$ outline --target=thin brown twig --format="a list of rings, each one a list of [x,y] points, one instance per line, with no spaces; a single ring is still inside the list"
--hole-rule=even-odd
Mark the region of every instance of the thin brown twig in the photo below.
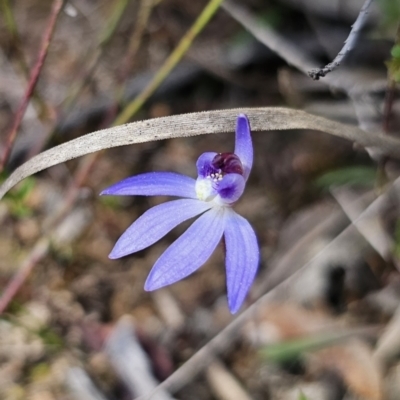
[[[47,229],[49,232],[56,226],[58,222],[61,222],[64,216],[74,203],[78,195],[78,189],[83,183],[98,157],[101,153],[93,154],[83,160],[73,182],[70,186],[67,195],[63,204],[52,217]],[[8,295],[0,297],[0,303],[3,303],[3,307],[0,311],[0,314],[8,305],[30,273],[37,262],[41,260],[47,252],[47,247],[43,254],[39,257],[35,257],[32,259],[28,256],[27,263],[28,267],[24,268],[18,273],[16,275],[7,286],[5,293]],[[50,233],[49,233],[42,238],[49,243],[49,237]],[[200,27],[197,19],[194,25],[199,30],[201,30],[201,25]],[[207,19],[203,15],[204,11],[199,18],[203,17],[203,22],[207,23]],[[164,79],[168,74],[166,72]]]
[[[111,41],[120,24],[121,19],[122,19],[131,0],[120,0],[116,4],[111,16],[105,25],[105,29],[102,31],[97,44],[94,48],[93,52],[87,54],[83,61],[83,65],[87,65],[86,70],[83,75],[82,79],[78,82],[77,86],[73,87],[70,92],[63,101],[63,113],[70,112],[77,99],[86,87],[90,85],[93,81],[95,73],[98,67],[100,62],[104,56],[104,52],[107,46]]]
[[[129,49],[122,68],[120,78],[120,85],[122,88],[122,82],[126,79],[133,62],[133,60],[139,48],[143,34],[152,10],[155,5],[162,0],[142,0],[137,21],[137,26],[131,38]],[[83,183],[103,151],[97,153],[88,155],[81,163],[79,166],[74,180],[70,186],[67,193],[65,202],[53,219],[52,224],[54,224],[58,221],[63,218],[68,210],[74,203],[78,194],[78,189]],[[103,123],[104,127],[110,124],[117,110],[117,105],[115,104],[109,109],[109,114]]]
[[[329,191],[333,197],[360,234],[362,235],[375,251],[387,262],[389,262],[391,258],[391,254],[393,246],[393,241],[385,230],[381,221],[378,216],[370,221],[361,221],[361,223],[357,223],[356,218],[362,213],[364,206],[363,195],[359,196],[346,188],[333,188]]]
[[[123,96],[126,82],[133,67],[135,62],[135,58],[140,47],[145,29],[154,6],[163,0],[142,0],[139,9],[134,30],[129,41],[127,53],[124,58],[119,72],[117,75],[117,87],[115,91],[115,102],[110,107],[108,111],[108,117],[103,122],[104,127],[108,121],[110,126],[113,123],[117,116]]]
[[[49,21],[44,33],[37,61],[32,70],[29,80],[28,86],[15,116],[14,122],[5,142],[5,149],[0,164],[0,172],[3,170],[9,157],[21,123],[28,105],[33,93],[43,67],[53,35],[57,19],[63,7],[65,0],[54,0],[50,15]]]
[[[21,267],[10,280],[0,298],[0,315],[5,311],[14,297],[26,280],[36,265],[46,256],[50,246],[52,230],[62,223],[68,212],[71,209],[79,195],[79,189],[84,183],[87,177],[95,163],[97,154],[90,154],[82,160],[74,177],[67,190],[64,200],[61,205],[47,221],[44,228],[46,233],[37,241],[34,247],[23,263]]]
[[[94,53],[90,54],[85,58],[89,61],[89,66],[83,78],[79,83],[78,86],[72,89],[71,95],[66,98],[63,106],[64,112],[70,109],[72,104],[79,96],[84,88],[90,83],[95,72],[107,46],[111,41],[118,28],[120,21],[123,16],[127,6],[131,0],[120,0],[116,6],[109,20],[107,21],[106,26],[98,40],[98,45]],[[63,204],[51,219],[54,220],[54,224],[58,221],[63,218],[68,210],[73,204],[77,196],[80,185],[79,181],[84,181],[89,170],[86,172],[81,172],[77,171],[78,177],[77,182],[73,182],[68,190],[66,198]],[[41,140],[36,145],[30,152],[31,156],[36,155],[42,149],[45,144],[54,133],[56,128],[53,126]],[[93,165],[95,160],[89,162]],[[110,119],[112,117],[107,116],[106,119]],[[109,114],[114,114],[111,110]],[[102,125],[106,125],[104,121]]]
[[[84,183],[86,179],[96,162],[102,152],[90,154],[81,160],[73,179],[68,188],[63,202],[51,216],[47,221],[45,228],[45,234],[38,241],[29,255],[23,263],[21,267],[11,279],[0,297],[0,315],[5,311],[14,297],[26,280],[34,268],[36,264],[42,260],[46,255],[49,248],[51,231],[64,220],[68,212],[73,206],[79,194],[79,189]],[[108,125],[110,117],[106,117],[107,121],[102,125]],[[110,35],[116,31],[114,30]]]
[[[153,8],[157,1],[158,0],[142,0],[139,9],[135,29],[131,37],[126,56],[124,58],[119,75],[119,80],[120,86],[125,81],[131,70],[135,60],[135,57],[139,49],[143,35],[145,29]]]
[[[205,345],[193,355],[154,390],[146,395],[134,398],[137,400],[149,400],[153,398],[159,390],[166,390],[173,393],[182,388],[186,382],[190,381],[215,359],[217,355],[230,348],[244,323],[257,314],[257,310],[272,301],[276,300],[277,292],[281,293],[280,298],[286,298],[291,285],[312,263],[321,259],[326,251],[344,240],[348,240],[347,236],[354,231],[354,223],[359,223],[368,219],[376,215],[383,207],[391,193],[397,190],[400,183],[400,177],[388,188],[386,193],[378,197],[364,209],[354,221],[338,234],[335,238],[295,272],[286,276],[282,276],[279,282],[270,282],[265,288],[265,293],[240,314]],[[376,326],[371,328],[375,330]],[[360,330],[363,332],[364,328]]]
[[[10,57],[11,61],[15,62],[17,70],[19,71],[25,83],[29,83],[29,69],[22,48],[22,44],[13,13],[8,0],[3,0],[3,19],[10,35],[10,44],[12,47],[12,54]],[[44,120],[50,112],[55,113],[52,109],[41,97],[37,90],[33,91],[32,99],[37,106],[39,119]]]
[[[34,268],[47,254],[50,246],[52,230],[62,223],[68,212],[74,204],[79,194],[79,189],[83,184],[92,168],[96,160],[97,154],[90,154],[82,160],[75,175],[73,180],[69,186],[62,204],[47,221],[46,225],[44,229],[46,233],[38,240],[30,253],[24,261],[20,268],[10,280],[0,298],[0,315],[5,311]]]
[[[229,0],[225,0],[221,7],[233,18],[238,22],[260,42],[270,49],[289,64],[293,66],[308,76],[308,71],[316,67],[317,61],[304,51],[300,51],[297,45],[284,37],[266,25],[261,23],[254,14],[246,7],[241,4]],[[341,90],[349,95],[354,94],[364,93],[369,90],[364,80],[357,75],[351,72],[342,71],[341,75],[327,75],[322,82],[335,89]]]
[[[15,54],[15,58],[22,73],[24,78],[28,81],[29,77],[29,69],[27,64],[23,53],[21,49],[21,40],[17,28],[14,16],[10,7],[9,0],[2,0],[2,16],[4,20],[5,26],[7,27],[10,37],[10,42],[12,49]]]
[[[62,219],[74,203],[79,192],[78,190],[83,184],[87,176],[95,164],[97,160],[103,152],[99,152],[90,154],[81,161],[75,174],[75,176],[68,189],[63,204],[58,209],[51,219],[49,226],[53,226]],[[131,58],[134,58],[139,48],[143,34],[153,6],[162,0],[142,0],[141,7],[138,17],[137,26],[133,34],[129,47],[128,53],[125,59],[125,69],[123,70],[124,74],[121,75],[121,81],[120,85],[122,86],[122,80],[126,79],[132,64]],[[115,104],[109,111],[109,115],[106,115],[102,125],[104,129],[111,124],[117,109]],[[103,41],[101,46],[103,51],[104,46],[107,42]],[[116,28],[117,23],[116,21],[115,26]]]
[[[45,236],[38,241],[34,247],[30,254],[25,260],[22,265],[15,274],[4,290],[0,298],[0,315],[4,312],[31,272],[36,264],[46,255],[50,245],[50,241],[49,237]]]
[[[93,153],[81,159],[77,170],[72,181],[69,185],[65,194],[63,203],[57,209],[54,214],[50,216],[47,222],[45,227],[46,231],[50,231],[58,225],[66,216],[68,212],[72,207],[77,199],[79,194],[79,190],[83,185],[87,177],[92,169],[94,165],[97,160],[98,153]]]
[[[360,11],[360,12],[354,24],[353,25],[349,35],[346,40],[344,45],[332,62],[326,65],[325,67],[313,69],[308,72],[308,74],[312,79],[317,80],[324,77],[338,67],[342,62],[345,57],[354,47],[359,35],[360,30],[362,29],[367,19],[368,15],[368,10],[373,0],[366,0]]]
[[[90,154],[82,159],[72,181],[69,186],[63,201],[61,205],[48,220],[45,227],[46,234],[37,242],[30,254],[8,284],[5,289],[0,298],[0,315],[5,311],[16,294],[29,276],[36,264],[42,260],[46,256],[50,243],[50,233],[58,224],[62,222],[65,217],[74,204],[79,194],[79,189],[84,183],[91,170],[102,152]],[[104,125],[109,125],[105,121]]]

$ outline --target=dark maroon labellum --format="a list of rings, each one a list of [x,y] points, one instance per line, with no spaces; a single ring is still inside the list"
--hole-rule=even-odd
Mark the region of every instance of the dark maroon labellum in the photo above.
[[[218,153],[214,158],[212,162],[212,166],[217,169],[220,169],[223,174],[234,173],[238,174],[243,175],[243,167],[241,162],[239,158],[236,154],[232,153]]]

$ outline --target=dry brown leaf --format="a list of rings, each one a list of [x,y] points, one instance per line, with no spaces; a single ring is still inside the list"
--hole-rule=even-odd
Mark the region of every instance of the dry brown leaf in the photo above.
[[[400,353],[400,305],[396,312],[380,338],[379,338],[374,355],[376,361],[382,364],[382,366],[386,366],[397,357]]]
[[[216,398],[220,400],[251,400],[251,397],[233,375],[227,370],[223,364],[218,361],[214,361],[209,367],[206,371],[206,377],[209,384]]]
[[[272,303],[266,305],[258,310],[257,314],[244,325],[243,331],[246,337],[253,343],[259,345],[264,345],[283,341],[306,336],[315,333],[320,333],[338,325],[332,319],[318,311],[308,310],[296,304],[284,303]]]
[[[334,346],[320,350],[309,357],[311,372],[320,373],[322,369],[333,370],[339,374],[352,392],[363,399],[368,400],[381,400],[383,397],[382,375],[378,363],[374,361],[372,350],[365,343],[355,339],[346,344],[338,346]]]

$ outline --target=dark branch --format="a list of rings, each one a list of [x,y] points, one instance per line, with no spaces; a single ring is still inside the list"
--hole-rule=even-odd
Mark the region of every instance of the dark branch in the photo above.
[[[343,47],[333,61],[322,68],[313,69],[308,72],[308,74],[312,79],[317,80],[324,77],[335,69],[340,65],[347,53],[353,49],[358,38],[359,33],[364,25],[367,19],[368,15],[368,10],[373,0],[366,0],[354,24],[353,25],[349,35],[345,42]]]

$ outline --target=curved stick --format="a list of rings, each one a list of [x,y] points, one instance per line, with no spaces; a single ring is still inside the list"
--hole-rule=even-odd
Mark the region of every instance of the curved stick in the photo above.
[[[282,108],[266,107],[264,108],[246,108],[201,112],[164,117],[135,122],[94,132],[70,141],[43,152],[34,157],[16,169],[0,187],[0,199],[16,184],[27,177],[52,166],[91,153],[105,149],[114,147],[157,140],[233,131],[238,113],[245,113],[249,118],[251,125],[252,131],[260,131],[306,129],[321,131],[356,142],[364,147],[373,147],[385,154],[400,159],[400,140],[387,136],[363,131],[358,128],[333,121],[301,111]]]

